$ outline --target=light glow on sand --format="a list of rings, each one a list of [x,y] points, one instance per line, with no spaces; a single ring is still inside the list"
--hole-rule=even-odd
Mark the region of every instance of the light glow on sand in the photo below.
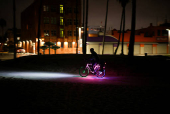
[[[73,77],[77,77],[78,75],[71,74],[67,73],[63,73],[51,72],[38,72],[24,71],[20,72],[22,71],[10,71],[6,72],[0,72],[0,76],[2,77],[11,78],[26,79],[36,80],[51,79],[64,78]]]

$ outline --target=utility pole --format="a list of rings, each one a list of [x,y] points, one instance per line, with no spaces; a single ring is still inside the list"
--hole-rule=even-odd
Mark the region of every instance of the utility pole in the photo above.
[[[87,31],[88,19],[88,0],[86,0],[86,20],[85,29],[85,33],[84,46],[85,46],[84,49],[85,55],[86,53],[86,43],[88,34]]]
[[[85,13],[85,0],[83,0],[83,24],[82,25],[83,29],[82,40],[82,45],[83,43],[82,48],[83,54],[85,54],[84,48],[86,48],[86,46],[84,45],[85,39],[84,35],[85,37],[85,31],[84,33],[85,29],[84,23]]]
[[[76,50],[76,54],[78,54],[78,29],[77,31],[78,27],[78,20],[77,22],[78,18],[77,20],[78,16],[77,18],[78,10],[78,0],[76,0],[76,45],[77,43]]]
[[[38,48],[37,46],[38,55],[40,55],[39,51],[40,43],[40,30],[41,18],[41,14],[42,6],[41,8],[42,4],[42,0],[40,0],[39,13],[38,26]]]

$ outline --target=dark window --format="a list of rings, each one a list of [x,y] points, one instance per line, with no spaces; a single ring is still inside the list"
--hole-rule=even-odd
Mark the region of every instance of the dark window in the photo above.
[[[51,17],[51,24],[56,24],[56,17]]]
[[[49,24],[49,17],[44,17],[44,24]]]
[[[72,19],[67,19],[67,23],[68,25],[72,25]]]
[[[157,31],[157,36],[160,36],[160,30]]]
[[[75,7],[74,9],[74,13],[76,13],[76,10],[78,14],[78,8],[77,11]]]
[[[51,12],[56,12],[56,7],[55,6],[51,6]]]
[[[72,36],[72,31],[67,31],[67,35],[70,36]]]
[[[63,48],[63,46],[64,42],[61,42],[61,48]]]
[[[145,35],[143,36],[148,37],[149,36],[147,31],[146,33],[145,31]]]
[[[74,25],[76,25],[76,19],[74,19]],[[78,19],[77,21],[77,26],[78,24]]]
[[[51,32],[51,36],[56,36],[56,30],[52,30]]]
[[[67,13],[72,13],[72,8],[70,7],[67,8]]]
[[[68,48],[72,48],[72,42],[68,42]]]
[[[76,36],[76,31],[74,31],[74,36]]]
[[[166,30],[162,30],[162,36],[168,36],[168,31]]]

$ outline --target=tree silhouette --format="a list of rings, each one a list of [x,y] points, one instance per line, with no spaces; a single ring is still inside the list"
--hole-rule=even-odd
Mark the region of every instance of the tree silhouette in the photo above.
[[[3,36],[4,32],[4,27],[6,26],[6,22],[2,17],[0,20],[0,26],[2,29],[2,42],[6,41],[4,39],[4,34]]]
[[[45,46],[42,46],[39,48],[43,50],[43,55],[45,55],[45,50],[49,47]]]
[[[105,27],[103,39],[103,45],[102,56],[104,52],[104,48],[105,36],[107,24],[107,20],[108,12],[108,6],[109,0],[107,0],[106,11],[105,23]]]
[[[16,42],[16,21],[15,10],[16,12],[15,0],[13,0],[13,27],[14,41],[14,61],[16,58],[16,44],[15,46]]]
[[[52,45],[56,45],[52,42],[45,42],[45,45],[47,45],[49,49],[49,56],[50,54],[50,48]]]
[[[136,19],[136,0],[132,0],[132,16],[131,29],[131,33],[129,45],[129,51],[128,55],[131,57],[135,56],[134,55],[134,47],[135,37],[135,33]]]
[[[124,55],[123,48],[124,42],[124,38],[125,24],[125,8],[126,6],[129,2],[129,0],[117,0],[121,5],[123,9],[122,11],[122,15],[121,22],[121,24],[123,20],[123,24],[122,38],[122,46],[121,55]],[[117,48],[115,54],[117,52],[118,46],[117,44]],[[119,37],[121,34],[120,32]],[[122,24],[120,25],[121,26],[122,26]],[[120,27],[120,28],[121,28],[122,27]],[[121,30],[120,31],[121,33]],[[120,39],[119,40],[120,42]],[[119,45],[119,42],[118,43]]]
[[[52,49],[54,49],[55,50],[55,54],[56,54],[56,49],[59,49],[61,47],[54,45],[53,44]]]

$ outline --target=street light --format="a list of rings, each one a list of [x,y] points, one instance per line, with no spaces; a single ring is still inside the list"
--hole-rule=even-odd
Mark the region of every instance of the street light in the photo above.
[[[170,54],[170,29],[166,29],[168,32],[168,54]]]

